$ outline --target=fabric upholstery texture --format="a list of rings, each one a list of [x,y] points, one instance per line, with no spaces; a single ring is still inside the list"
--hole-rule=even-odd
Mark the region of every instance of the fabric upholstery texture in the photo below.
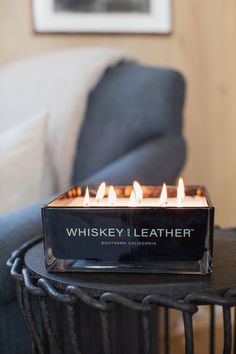
[[[158,184],[164,182],[173,183],[178,175],[184,163],[186,149],[184,140],[181,135],[182,125],[182,115],[185,87],[183,77],[174,70],[159,68],[152,68],[133,63],[124,63],[108,70],[97,86],[92,92],[88,102],[86,115],[78,142],[74,167],[73,184],[80,182],[84,184],[98,183],[104,180],[109,183],[126,184],[136,179],[145,184]],[[5,264],[11,252],[23,243],[41,232],[42,228],[41,223],[40,206],[53,198],[53,196],[45,200],[13,212],[0,215],[0,283],[5,285],[0,287],[0,329],[7,317],[14,318],[16,304],[14,283]],[[0,348],[4,348],[3,354],[14,354],[13,347],[6,344],[10,341],[18,345],[14,340],[14,333],[18,333],[23,346],[27,338],[22,338],[23,319],[18,318],[14,324],[14,332],[0,331]]]
[[[112,184],[132,184],[134,180],[138,179],[141,184],[150,185],[158,185],[162,184],[164,180],[169,184],[174,184],[176,177],[181,169],[185,160],[185,141],[179,136],[165,136],[158,139],[153,139],[139,146],[100,170],[82,183],[87,185],[92,184],[98,184],[102,181]],[[177,155],[178,159],[173,158]]]
[[[25,324],[23,321],[21,312],[18,304],[15,300],[14,302],[10,302],[1,306],[0,309],[0,350],[1,354],[31,354],[31,350],[30,343],[28,335]]]
[[[4,284],[4,286],[0,286],[0,305],[8,302],[15,298],[15,285],[13,279],[10,277],[9,270],[6,265],[7,260],[12,251],[28,240],[36,236],[42,232],[41,219],[41,212],[40,207],[45,203],[42,201],[26,207],[7,213],[0,214],[0,284]]]
[[[102,168],[144,143],[151,139],[159,138],[164,135],[180,135],[182,127],[182,115],[185,87],[183,77],[177,72],[173,70],[162,68],[147,67],[142,65],[131,63],[125,63],[108,70],[100,82],[91,94],[87,108],[87,112],[78,145],[78,152],[76,156],[73,182],[82,181],[97,172]],[[160,181],[160,173],[156,171],[157,180]],[[176,170],[172,176],[172,180],[176,178]]]

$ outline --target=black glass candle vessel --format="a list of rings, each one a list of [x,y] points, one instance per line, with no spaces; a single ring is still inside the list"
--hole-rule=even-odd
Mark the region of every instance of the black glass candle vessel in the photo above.
[[[186,186],[184,197],[179,201],[176,186],[170,186],[164,189],[158,186],[141,186],[142,197],[138,197],[132,186],[121,186],[109,187],[104,185],[101,199],[97,194],[98,186],[92,186],[88,188],[81,186],[74,187],[47,205],[42,207],[46,268],[52,272],[72,272],[76,271],[111,272],[179,273],[190,274],[205,274],[212,271],[214,215],[214,210],[205,187],[199,186]]]

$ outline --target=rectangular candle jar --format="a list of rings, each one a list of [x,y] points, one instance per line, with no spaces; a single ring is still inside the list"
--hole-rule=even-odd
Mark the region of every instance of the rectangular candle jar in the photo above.
[[[46,267],[49,272],[73,272],[77,271],[98,272],[125,272],[160,273],[206,274],[212,271],[213,234],[214,226],[214,210],[205,187],[199,186],[182,187],[182,196],[181,192],[181,184],[177,186],[140,186],[136,181],[133,186],[106,186],[104,182],[100,187],[96,186],[85,187],[81,186],[74,187],[47,205],[42,207]]]

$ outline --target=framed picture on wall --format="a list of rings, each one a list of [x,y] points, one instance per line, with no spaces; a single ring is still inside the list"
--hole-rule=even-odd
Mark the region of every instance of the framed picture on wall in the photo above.
[[[33,0],[33,9],[34,27],[37,32],[76,32],[109,33],[169,33],[171,30],[171,0]]]

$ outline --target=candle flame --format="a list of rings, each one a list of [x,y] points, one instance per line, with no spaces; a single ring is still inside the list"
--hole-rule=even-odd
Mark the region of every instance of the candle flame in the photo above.
[[[116,204],[117,198],[115,190],[113,186],[111,186],[109,187],[108,198],[108,202],[109,206],[115,206]]]
[[[136,195],[134,191],[135,190],[132,190],[129,201],[129,206],[133,207],[137,206],[138,203],[137,202]]]
[[[90,205],[90,201],[89,190],[87,186],[85,195],[84,200],[84,207],[89,207]]]
[[[101,202],[103,199],[105,195],[106,187],[106,183],[104,182],[102,183],[101,183],[97,191],[96,197],[96,201],[99,202]]]
[[[180,178],[178,183],[177,192],[177,206],[181,206],[185,198],[185,188],[184,183],[182,178]]]
[[[70,189],[67,194],[68,198],[72,198],[73,194],[72,196],[72,191]]]
[[[160,199],[160,206],[164,206],[167,202],[167,190],[166,183],[163,183],[161,194]]]
[[[133,184],[134,191],[136,199],[136,202],[140,203],[142,201],[143,197],[143,193],[141,185],[138,183],[140,182],[134,181]]]

